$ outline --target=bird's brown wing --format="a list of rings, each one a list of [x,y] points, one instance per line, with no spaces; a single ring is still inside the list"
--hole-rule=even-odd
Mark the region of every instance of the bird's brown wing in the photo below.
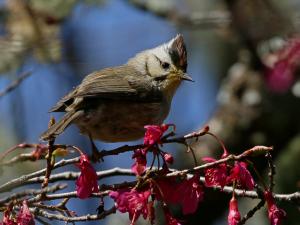
[[[130,101],[135,101],[154,102],[159,101],[163,98],[161,94],[157,87],[153,85],[151,81],[146,79],[142,74],[138,73],[135,69],[131,67],[126,65],[126,66],[117,67],[105,69],[98,72],[95,72],[87,76],[78,87],[64,97],[53,107],[51,111],[64,111],[66,107],[67,107],[73,103],[75,98],[81,98],[82,100],[81,105],[86,105],[87,99],[95,98],[100,99],[104,99]]]

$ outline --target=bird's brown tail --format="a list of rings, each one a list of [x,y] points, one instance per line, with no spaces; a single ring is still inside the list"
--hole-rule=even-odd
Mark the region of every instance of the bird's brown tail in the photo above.
[[[45,141],[55,137],[62,133],[73,121],[82,115],[83,115],[83,111],[70,111],[65,114],[64,115],[58,122],[53,125],[47,130],[43,133],[41,134],[40,139]]]

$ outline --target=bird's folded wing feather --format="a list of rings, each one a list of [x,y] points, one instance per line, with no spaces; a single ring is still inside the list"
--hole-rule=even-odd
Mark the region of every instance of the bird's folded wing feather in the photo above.
[[[154,102],[162,100],[162,95],[155,86],[153,86],[151,82],[143,77],[138,76],[146,76],[139,73],[131,67],[126,66],[126,68],[116,67],[112,69],[108,68],[101,71],[92,73],[85,78],[80,85],[60,100],[50,111],[64,111],[66,107],[73,103],[74,98],[83,98],[83,101],[90,98],[107,99],[115,100],[134,101]],[[126,71],[126,75],[124,75],[124,70]]]

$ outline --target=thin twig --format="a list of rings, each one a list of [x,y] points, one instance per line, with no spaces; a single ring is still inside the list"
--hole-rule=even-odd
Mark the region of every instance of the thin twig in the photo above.
[[[55,194],[51,194],[47,195],[47,197],[46,201],[50,201],[55,200],[69,198],[67,199],[74,198],[78,198],[76,191],[71,191],[73,192],[68,192]],[[98,198],[106,196],[109,194],[110,190],[105,190],[107,191],[102,191],[98,193],[92,193],[90,197],[91,198]],[[38,201],[38,199],[34,197],[35,198],[28,199],[28,203],[33,203]]]
[[[61,190],[67,187],[67,185],[65,184],[56,184],[51,187],[47,187],[42,189],[27,189],[21,192],[15,193],[5,198],[0,199],[0,207],[4,204],[13,200],[17,200],[22,198],[26,196],[32,195],[36,195],[44,193],[51,193],[55,192],[59,190]]]
[[[276,175],[275,164],[274,166],[272,156],[269,152],[268,154],[267,152],[266,157],[268,161],[268,166],[269,170],[268,174],[269,178],[269,189],[272,193],[275,184],[274,179],[275,173]]]
[[[130,170],[122,169],[117,167],[115,168],[103,171],[98,171],[97,174],[98,179],[101,179],[106,177],[119,176],[135,176],[135,174]],[[52,182],[54,182],[62,180],[75,180],[79,177],[80,173],[81,172],[75,172],[68,171],[60,173],[56,174],[52,174],[49,178],[49,183]],[[44,176],[40,176],[28,180],[28,181],[23,184],[25,185],[30,184],[34,184],[43,182],[44,178]]]
[[[55,140],[54,138],[51,138],[48,143],[48,153],[46,159],[47,163],[46,168],[44,180],[42,184],[42,188],[47,187],[48,185],[48,181],[55,164],[54,159],[52,155],[55,149],[55,148],[54,144]],[[50,123],[55,120],[53,119],[51,119],[50,122]],[[49,128],[51,126],[50,124]]]
[[[245,222],[253,216],[260,208],[264,206],[265,202],[264,200],[260,200],[260,202],[252,209],[242,218],[238,224],[238,225],[242,225],[246,223]]]
[[[14,188],[17,187],[21,186],[22,184],[26,183],[26,181],[32,178],[40,176],[44,174],[45,174],[46,170],[45,168],[38,171],[25,175],[22,176],[18,178],[16,178],[0,186],[0,193],[9,191]],[[53,168],[54,169],[62,167],[66,165],[73,164],[79,162],[79,157],[75,157],[77,158],[68,159],[68,160],[63,159],[56,163]]]
[[[107,195],[109,190],[114,190],[127,187],[132,187],[136,185],[136,181],[129,182],[124,182],[111,185],[104,184],[100,186],[101,193],[93,193],[91,197],[98,197]],[[135,176],[135,174],[129,169],[114,168],[109,170],[97,172],[98,178],[100,179],[106,177],[120,175],[129,176],[127,175]],[[286,201],[291,202],[296,202],[296,203],[300,201],[300,192],[296,192],[291,194],[274,194],[274,198],[278,200]],[[262,197],[255,191],[247,191],[240,189],[234,189],[236,196],[246,197],[254,199],[259,199]],[[50,175],[54,176],[55,180],[72,180],[77,179],[80,173],[64,172],[60,174]],[[57,194],[47,195],[47,200],[59,199],[66,198],[72,198],[77,197],[75,191],[73,192],[63,193]],[[226,186],[223,188],[220,186],[215,186],[211,189],[218,190],[222,190],[222,192],[230,194],[233,192],[233,188],[230,186]],[[178,173],[183,174],[182,171],[177,171],[173,170],[172,176],[178,176]],[[200,181],[205,184],[205,178],[200,176]],[[190,178],[193,174],[185,174]],[[66,174],[73,174],[69,178]],[[42,182],[42,177],[38,179]],[[29,202],[37,200],[30,200],[29,198]],[[51,182],[51,176],[49,180]]]
[[[35,161],[37,160],[35,156],[31,153],[24,153],[20,154],[14,157],[7,161],[5,161],[1,163],[0,162],[0,167],[3,166],[13,166],[15,163],[27,161]]]
[[[78,216],[72,217],[56,214],[49,213],[45,211],[38,208],[35,208],[33,211],[34,214],[39,216],[44,217],[50,220],[58,220],[67,222],[71,222],[86,221],[98,220],[102,219],[111,214],[113,214],[116,212],[116,208],[114,207],[110,208],[112,209],[106,210],[100,214],[88,215],[90,214],[83,216]]]
[[[180,137],[170,138],[173,135],[165,135],[161,140],[163,144],[166,143],[177,143],[186,144],[186,141],[190,139],[197,138],[204,135],[208,133],[209,127],[207,126],[197,132],[193,132],[189,134]],[[114,149],[108,150],[104,150],[100,151],[97,153],[97,157],[102,158],[102,157],[116,155],[130,151],[136,150],[137,149],[147,147],[144,145],[123,145],[125,146],[118,147]],[[32,158],[27,155],[21,155],[23,156],[19,158],[17,157],[5,162],[1,162],[0,166],[9,165],[10,163],[14,163],[20,161],[31,160]],[[53,143],[53,149],[60,148],[69,148],[67,147],[78,148],[75,146],[58,144],[54,145]],[[75,163],[79,162],[79,156],[77,160],[65,162],[62,166],[69,164]],[[26,148],[33,147],[35,147],[40,144],[30,144],[26,143]],[[25,145],[25,143],[21,144],[20,144],[13,147],[14,149],[19,147]],[[53,169],[58,168],[60,164],[56,163],[53,167]],[[1,186],[0,188],[0,193],[1,191]]]
[[[103,150],[97,153],[98,155],[96,156],[100,158],[106,156],[118,155],[118,154],[126,152],[135,150],[141,148],[146,147],[143,145],[134,145],[132,146],[126,145],[110,150]]]
[[[256,151],[252,151],[254,150],[259,151],[269,152],[267,151],[271,151],[274,149],[271,147],[263,146],[259,146],[259,148],[257,148],[258,146],[255,147],[245,151],[239,155],[230,155],[224,158],[217,160],[213,162],[207,163],[204,164],[190,169],[186,169],[181,171],[177,171],[167,174],[167,176],[177,176],[182,174],[193,173],[200,170],[210,168],[220,164],[225,163],[231,161],[239,161],[244,159],[250,156]]]
[[[41,219],[40,217],[36,216],[35,218],[40,224],[45,225],[51,225],[51,224]]]
[[[177,171],[169,174],[166,176],[176,176],[182,174],[192,173],[196,171],[208,168],[213,167],[219,164],[234,160],[238,161],[250,156],[251,156],[252,153],[256,153],[260,151],[264,152],[268,152],[274,149],[272,147],[260,146],[255,146],[255,147],[248,150],[237,156],[231,155],[225,158],[209,163],[204,164],[193,168],[180,171]],[[12,180],[0,186],[0,192],[6,192],[21,185],[26,183],[29,179],[43,175],[46,171],[46,169],[43,169],[27,175],[24,175],[18,178]],[[76,157],[76,158],[65,160],[64,159],[55,164],[54,165],[52,169],[55,169],[69,164],[73,164],[79,162],[79,157]],[[124,149],[128,150],[129,146],[123,146],[124,148],[118,148],[111,150],[113,154],[118,154],[120,150],[121,149],[121,151],[125,151]],[[187,137],[188,138],[193,138],[198,136],[196,135]],[[105,151],[107,155],[109,151]]]
[[[0,92],[0,98],[4,96],[15,89],[16,88],[21,84],[23,80],[30,76],[33,73],[30,71],[26,72],[25,72],[21,74],[20,75],[18,78],[11,82],[11,84],[10,84],[5,88],[1,91]]]
[[[255,146],[255,147],[248,150],[237,156],[233,155],[229,155],[228,157],[209,163],[204,164],[193,168],[180,171],[172,172],[174,173],[170,173],[166,176],[176,176],[182,174],[192,173],[196,171],[208,168],[213,167],[219,164],[234,160],[238,161],[248,157],[252,155],[250,154],[256,153],[260,151],[265,152],[272,151],[273,149],[272,147],[260,146]],[[43,169],[27,175],[24,175],[18,178],[12,180],[0,186],[0,192],[4,192],[8,191],[25,183],[29,179],[43,175],[46,171],[46,169]],[[77,157],[72,159],[66,160],[62,160],[57,163],[53,166],[53,169],[61,167],[65,165],[72,164],[79,162],[79,157]],[[128,146],[127,146],[123,148],[125,149],[117,148],[111,151],[116,155],[119,150],[123,151],[124,149],[128,150]],[[190,136],[187,138],[192,138],[198,135],[193,135],[195,136]],[[110,151],[105,151],[108,152]]]

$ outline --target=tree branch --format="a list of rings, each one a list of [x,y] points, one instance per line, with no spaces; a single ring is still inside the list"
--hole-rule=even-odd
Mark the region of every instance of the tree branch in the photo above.
[[[14,81],[1,91],[0,92],[0,98],[4,96],[15,89],[16,88],[22,83],[22,81],[29,77],[32,73],[31,71],[29,72],[25,72],[21,74],[20,75],[17,79],[14,80]]]
[[[99,197],[106,196],[110,190],[114,190],[126,187],[132,187],[136,185],[138,181],[133,181],[129,182],[126,182],[109,185],[104,184],[100,186],[101,193],[93,193],[90,197]],[[98,171],[97,174],[99,180],[105,177],[116,176],[135,176],[135,174],[129,169],[114,168],[109,170],[103,171]],[[79,177],[80,173],[74,172],[65,172],[51,175],[49,182],[60,181],[74,180]],[[296,192],[289,194],[274,194],[274,198],[278,200],[298,203],[300,200],[300,192]],[[240,189],[235,189],[236,196],[252,198],[253,199],[260,199],[260,197],[256,191],[247,191]],[[76,198],[77,196],[75,191],[73,192],[64,193],[48,195],[47,196],[46,200],[50,200],[68,198]],[[232,186],[226,186],[222,189],[219,185],[211,188],[217,190],[221,190],[225,193],[232,194],[233,190]],[[180,171],[172,170],[174,171],[170,173],[166,176],[179,176],[184,174],[188,176],[192,176],[192,174],[187,174],[184,170]],[[24,184],[29,184],[37,182],[43,182],[43,176],[27,181],[29,182]],[[205,178],[200,176],[200,181],[205,184]],[[27,200],[30,202],[34,202],[37,200],[34,198]]]
[[[34,209],[33,212],[36,215],[46,218],[50,220],[58,220],[67,222],[71,222],[86,221],[98,220],[102,219],[111,214],[113,214],[116,212],[116,208],[114,207],[113,207],[108,210],[106,210],[100,214],[88,215],[90,214],[83,216],[78,216],[72,217],[56,214],[49,213],[44,210],[37,208]]]
[[[51,187],[47,187],[42,189],[27,189],[21,192],[15,193],[5,198],[0,199],[0,207],[4,205],[4,204],[13,200],[20,201],[18,200],[26,196],[31,195],[36,195],[44,193],[51,193],[55,192],[59,190],[65,189],[67,186],[67,184],[56,184]]]
[[[265,202],[266,201],[262,200],[252,209],[242,218],[238,224],[238,225],[242,225],[246,223],[245,222],[253,216],[260,208],[264,206]]]

